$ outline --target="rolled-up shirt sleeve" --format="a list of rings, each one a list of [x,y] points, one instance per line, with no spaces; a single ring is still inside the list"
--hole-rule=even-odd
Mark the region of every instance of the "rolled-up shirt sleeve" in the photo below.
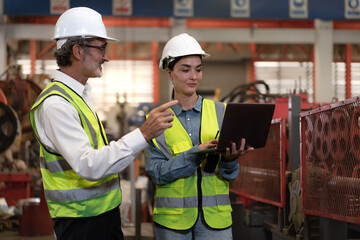
[[[239,165],[237,160],[233,160],[235,161],[228,162],[220,161],[219,166],[219,172],[222,177],[227,180],[230,181],[234,180],[239,174]]]

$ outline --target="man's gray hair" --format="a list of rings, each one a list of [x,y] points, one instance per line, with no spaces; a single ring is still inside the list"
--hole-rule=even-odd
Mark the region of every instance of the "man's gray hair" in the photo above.
[[[62,44],[62,46],[54,52],[54,56],[56,59],[57,65],[60,67],[64,67],[73,65],[72,64],[71,58],[72,52],[72,47],[75,45],[79,45],[83,46],[86,42],[87,39],[86,39],[82,37],[70,37],[72,38],[68,38],[66,42]]]

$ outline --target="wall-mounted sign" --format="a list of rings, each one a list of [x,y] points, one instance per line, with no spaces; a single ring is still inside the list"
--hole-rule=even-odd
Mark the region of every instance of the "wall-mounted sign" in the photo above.
[[[345,4],[345,18],[350,19],[356,19],[360,18],[360,0],[344,0]]]
[[[174,0],[174,16],[183,17],[192,17],[194,14],[193,0]]]
[[[53,14],[61,14],[70,8],[70,1],[68,0],[50,0],[50,13]]]
[[[132,0],[113,0],[112,3],[112,8],[113,15],[120,15],[127,16],[132,15],[132,10],[133,3],[132,5]]]
[[[289,14],[290,18],[308,18],[308,0],[289,0]]]
[[[242,18],[246,18],[250,17],[250,0],[231,0],[231,17]]]

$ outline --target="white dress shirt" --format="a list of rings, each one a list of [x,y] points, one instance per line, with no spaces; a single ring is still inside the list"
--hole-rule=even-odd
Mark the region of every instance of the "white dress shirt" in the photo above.
[[[148,146],[148,145],[141,132],[138,128],[129,133],[118,140],[108,143],[110,144],[99,149],[93,149],[90,143],[89,139],[81,125],[80,118],[77,111],[70,103],[60,96],[50,96],[42,104],[34,113],[37,130],[39,137],[41,141],[49,151],[62,155],[76,173],[85,179],[92,181],[98,180],[110,175],[120,172],[132,163],[137,153]],[[57,70],[55,80],[64,83],[81,96],[94,113],[94,109],[89,95],[90,87],[87,83],[85,86],[69,76]]]

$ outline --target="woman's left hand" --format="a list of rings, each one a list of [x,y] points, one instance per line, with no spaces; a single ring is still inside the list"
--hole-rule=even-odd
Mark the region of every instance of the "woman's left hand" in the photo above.
[[[222,161],[229,162],[236,160],[238,157],[243,155],[254,150],[254,148],[249,146],[246,146],[246,140],[243,138],[241,142],[241,145],[239,149],[236,149],[236,144],[234,143],[233,142],[231,148],[226,148],[226,150],[225,154],[222,155]]]

